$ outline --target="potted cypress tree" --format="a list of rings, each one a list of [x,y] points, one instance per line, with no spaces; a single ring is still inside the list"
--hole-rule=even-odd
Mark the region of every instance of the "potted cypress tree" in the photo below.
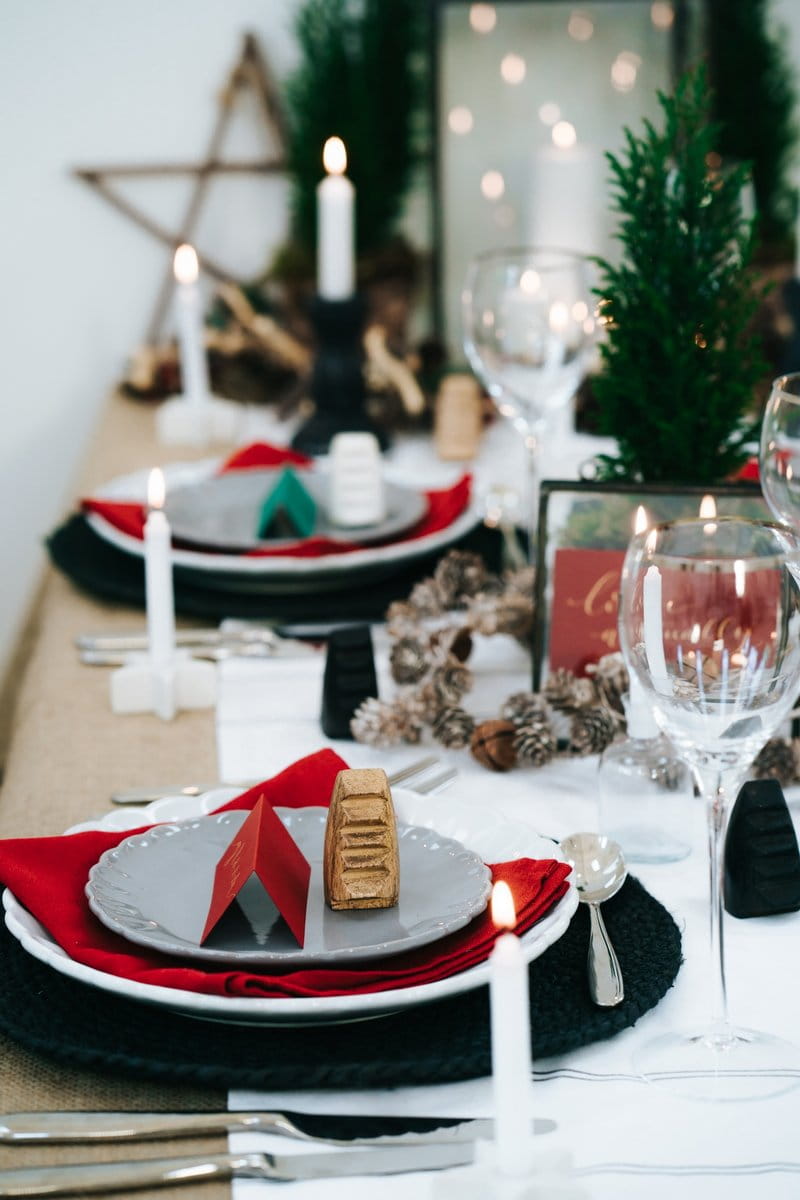
[[[742,216],[741,189],[747,178],[746,165],[724,172],[716,169],[718,128],[710,119],[711,97],[702,66],[681,77],[673,96],[660,96],[664,119],[662,130],[647,122],[640,136],[626,129],[626,146],[620,155],[608,154],[623,257],[618,264],[600,258],[599,312],[607,335],[600,348],[602,368],[594,383],[600,432],[617,438],[618,454],[598,459],[600,478],[648,482],[711,483],[727,478],[743,464],[757,427],[756,386],[766,369],[752,321],[763,294],[749,268],[753,250],[752,224]]]

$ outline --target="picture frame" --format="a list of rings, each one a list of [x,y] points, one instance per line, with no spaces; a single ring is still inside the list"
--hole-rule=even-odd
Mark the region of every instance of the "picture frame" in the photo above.
[[[619,573],[639,505],[644,505],[649,523],[698,515],[704,496],[713,497],[717,516],[734,515],[773,520],[758,483],[747,481],[712,485],[687,485],[557,480],[541,481],[538,510],[532,653],[532,689],[538,692],[550,671],[562,667],[583,675],[586,665],[617,649],[617,600]]]

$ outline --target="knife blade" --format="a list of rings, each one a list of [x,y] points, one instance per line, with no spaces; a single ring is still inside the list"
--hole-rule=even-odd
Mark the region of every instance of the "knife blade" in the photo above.
[[[177,646],[202,646],[211,647],[232,643],[251,643],[277,647],[282,640],[272,628],[262,628],[253,627],[240,631],[223,631],[218,628],[200,629],[180,629],[175,631],[175,642]],[[148,634],[144,631],[139,632],[126,632],[84,633],[75,637],[75,645],[80,650],[115,651],[144,651],[148,649]]]
[[[228,1154],[203,1157],[186,1157],[111,1163],[95,1163],[0,1170],[0,1197],[69,1195],[79,1193],[105,1193],[201,1181],[249,1178],[288,1181],[405,1173],[444,1169],[474,1161],[474,1143],[456,1145],[437,1145],[346,1151],[329,1154],[277,1155],[260,1153]]]
[[[175,1112],[170,1113],[62,1111],[58,1112],[20,1112],[0,1114],[0,1143],[71,1143],[152,1140],[249,1131],[274,1133],[300,1140],[346,1145],[419,1145],[427,1143],[464,1143],[494,1136],[492,1119],[322,1114],[267,1111]],[[538,1135],[555,1131],[556,1121],[541,1118],[534,1121],[533,1132]]]

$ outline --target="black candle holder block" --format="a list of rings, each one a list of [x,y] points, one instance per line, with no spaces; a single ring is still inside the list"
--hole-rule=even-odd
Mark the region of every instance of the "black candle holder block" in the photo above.
[[[316,337],[317,348],[312,370],[310,390],[316,409],[291,440],[294,449],[313,456],[327,453],[332,438],[340,432],[371,432],[378,440],[382,450],[389,444],[385,432],[374,425],[366,410],[367,395],[364,374],[364,354],[362,338],[365,314],[365,303],[359,294],[343,300],[327,300],[317,296],[312,302],[310,314]]]
[[[727,912],[736,917],[762,916],[800,910],[800,854],[793,823],[780,784],[773,779],[746,782],[741,789],[730,815],[725,844],[724,902]]]
[[[333,631],[328,639],[327,654],[323,684],[321,722],[323,731],[328,737],[352,739],[350,722],[358,706],[367,698],[377,696],[378,691],[371,634],[369,625],[360,625]]]

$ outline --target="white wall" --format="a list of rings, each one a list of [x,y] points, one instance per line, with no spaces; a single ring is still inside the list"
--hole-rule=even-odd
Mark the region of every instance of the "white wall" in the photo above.
[[[239,51],[243,32],[254,31],[277,76],[283,77],[296,60],[291,27],[297,0],[38,0],[2,0],[0,54],[0,99],[3,178],[0,188],[0,414],[0,524],[3,566],[0,593],[0,668],[6,657],[42,563],[41,539],[72,501],[72,482],[100,407],[146,327],[170,253],[69,174],[75,165],[195,160],[203,154],[216,112],[215,97]],[[257,271],[282,233],[284,207],[280,181],[229,177],[217,184],[198,238],[231,266]],[[186,182],[149,181],[128,186],[128,193],[163,222],[176,221],[185,203]],[[229,154],[255,157],[271,150],[251,112],[244,111],[232,127]]]

